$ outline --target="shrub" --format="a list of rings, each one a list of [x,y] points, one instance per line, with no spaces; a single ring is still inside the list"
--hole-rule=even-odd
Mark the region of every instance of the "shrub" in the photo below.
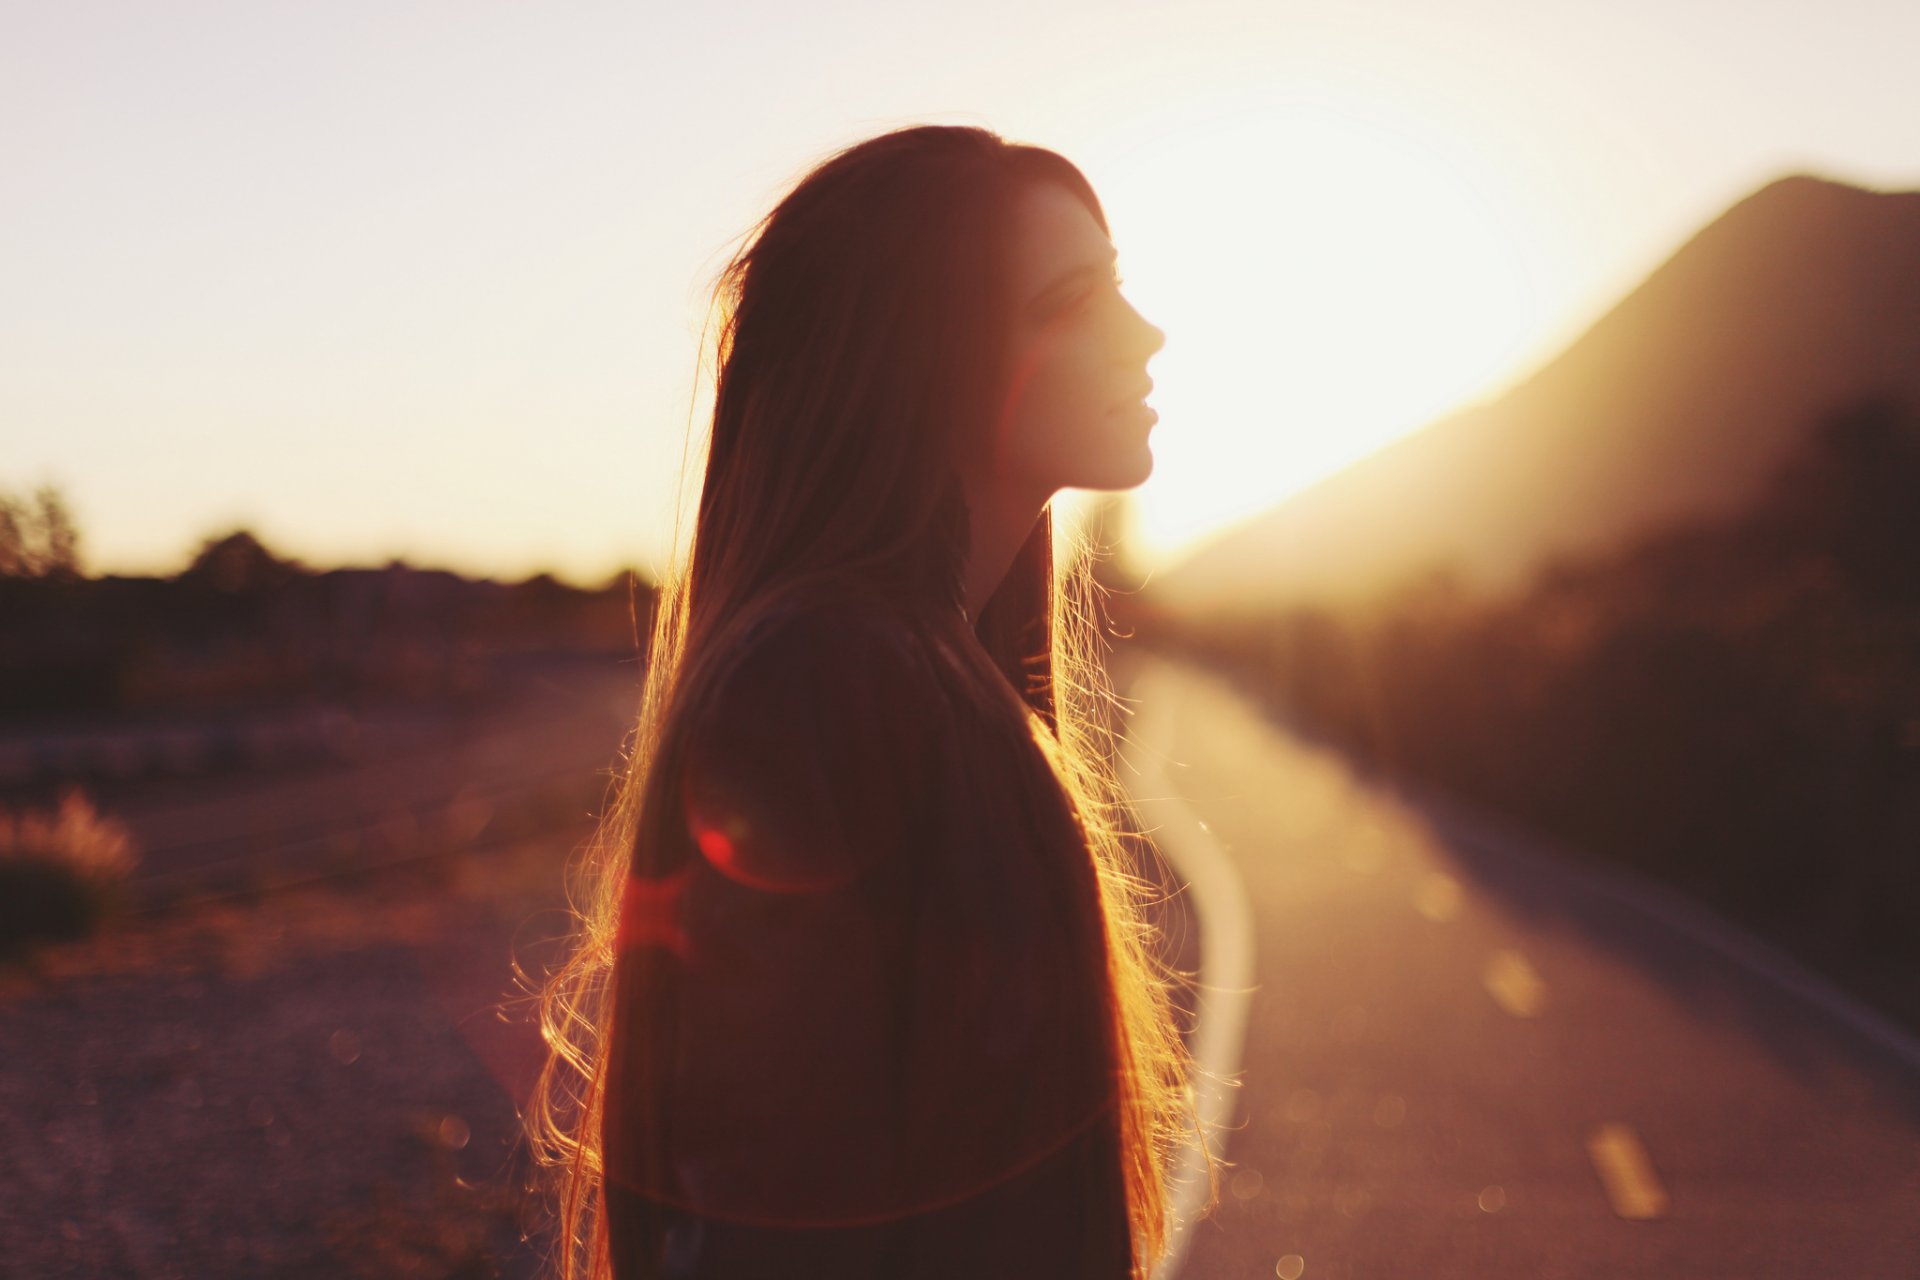
[[[127,875],[137,860],[136,844],[123,824],[99,814],[79,788],[67,788],[54,812],[24,811],[16,814],[0,810],[0,959],[18,958],[40,943],[73,940],[87,935],[120,904]]]

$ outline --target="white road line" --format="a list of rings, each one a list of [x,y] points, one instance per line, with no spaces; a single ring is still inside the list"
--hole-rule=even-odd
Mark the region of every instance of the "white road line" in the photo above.
[[[1920,1038],[1767,941],[1699,901],[1621,864],[1599,865],[1568,850],[1560,841],[1486,809],[1447,795],[1412,778],[1368,774],[1368,785],[1410,807],[1440,817],[1440,834],[1449,839],[1464,837],[1481,852],[1551,874],[1590,895],[1614,901],[1704,946],[1750,974],[1785,991],[1877,1045],[1909,1069],[1920,1069]],[[1280,734],[1312,743],[1317,738],[1299,719],[1268,705],[1258,711]],[[1203,676],[1225,690],[1237,689],[1230,677],[1207,670]]]
[[[1625,867],[1597,865],[1582,861],[1551,838],[1405,779],[1385,784],[1417,807],[1442,816],[1445,837],[1465,836],[1479,851],[1536,869],[1545,869],[1591,897],[1608,899],[1697,942],[1748,973],[1792,995],[1879,1046],[1908,1069],[1920,1069],[1920,1039],[1827,980],[1811,972],[1791,956],[1697,901]]]
[[[1183,691],[1155,665],[1138,675],[1128,695],[1142,706],[1121,753],[1135,779],[1128,785],[1136,812],[1154,842],[1189,889],[1201,942],[1192,1050],[1198,1070],[1195,1091],[1201,1128],[1216,1158],[1223,1156],[1242,1064],[1255,972],[1255,921],[1249,894],[1230,856],[1172,787],[1161,761],[1167,760]],[[1183,1260],[1206,1189],[1204,1157],[1199,1149],[1190,1145],[1169,1187],[1175,1225],[1169,1249],[1154,1268],[1154,1280],[1174,1280]]]

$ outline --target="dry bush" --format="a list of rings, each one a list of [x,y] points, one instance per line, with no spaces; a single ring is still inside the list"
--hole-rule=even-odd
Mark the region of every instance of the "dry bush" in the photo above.
[[[126,878],[139,857],[135,842],[123,824],[99,814],[81,790],[68,787],[53,812],[0,810],[0,959],[23,955],[39,943],[73,940],[87,935],[120,904]]]

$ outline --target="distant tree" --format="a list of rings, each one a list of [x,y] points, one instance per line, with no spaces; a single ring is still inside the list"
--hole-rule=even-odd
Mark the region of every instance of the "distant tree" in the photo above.
[[[53,485],[41,485],[28,500],[0,491],[0,577],[73,579],[81,576],[79,557],[79,534],[61,492]]]
[[[1843,579],[1870,600],[1909,605],[1920,602],[1920,576],[1913,568],[1920,540],[1920,412],[1894,395],[1869,396],[1837,407],[1824,418],[1789,466],[1782,468],[1757,516],[1770,532],[1783,533],[1786,543],[1827,557]]]
[[[239,529],[224,535],[207,538],[189,564],[178,576],[180,581],[207,585],[224,593],[240,594],[280,585],[306,571],[298,562],[276,556],[249,530]]]
[[[0,577],[15,578],[28,576],[26,570],[27,550],[25,544],[25,532],[22,526],[20,504],[10,495],[0,493]]]

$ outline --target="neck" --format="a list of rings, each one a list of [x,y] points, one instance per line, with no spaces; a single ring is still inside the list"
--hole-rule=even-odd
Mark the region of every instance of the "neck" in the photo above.
[[[988,489],[969,487],[967,494],[970,533],[964,585],[966,617],[976,626],[984,607],[1000,585],[1019,550],[1046,509],[1048,499],[1018,498]]]

